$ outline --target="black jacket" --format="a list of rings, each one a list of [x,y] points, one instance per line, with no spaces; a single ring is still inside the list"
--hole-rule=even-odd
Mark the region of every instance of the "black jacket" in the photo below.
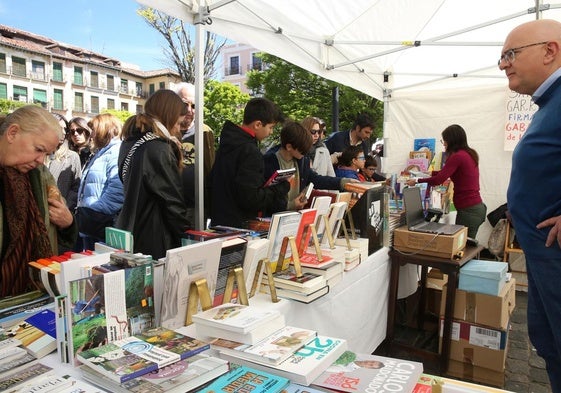
[[[290,187],[288,182],[282,182],[276,185],[264,188],[263,157],[257,145],[257,140],[234,123],[227,121],[224,126],[220,136],[220,142],[215,161],[210,177],[211,207],[211,225],[223,225],[237,227],[243,227],[245,221],[256,217],[258,213],[269,210],[274,204],[284,200],[286,205],[287,194]]]
[[[164,257],[167,249],[175,248],[181,246],[181,233],[191,224],[187,218],[186,206],[183,199],[181,177],[177,164],[177,158],[169,142],[162,138],[158,138],[141,144],[132,156],[127,176],[124,180],[124,201],[122,210],[117,220],[116,227],[131,231],[134,237],[134,252],[139,252],[150,255],[155,259]],[[137,135],[122,142],[119,155],[119,174],[123,180],[122,173],[123,163],[130,149],[139,138]]]

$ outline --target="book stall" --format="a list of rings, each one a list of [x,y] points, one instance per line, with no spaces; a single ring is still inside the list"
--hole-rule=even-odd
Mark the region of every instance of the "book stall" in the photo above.
[[[387,339],[394,287],[388,285],[393,272],[390,248],[394,229],[404,221],[392,189],[383,183],[351,184],[347,191],[330,195],[310,194],[310,206],[299,212],[282,212],[258,223],[263,230],[217,227],[202,231],[187,230],[182,247],[167,250],[165,257],[155,261],[149,255],[131,254],[134,240],[129,232],[106,228],[106,243],[97,243],[94,252],[70,253],[29,263],[30,276],[37,288],[35,292],[0,301],[0,390],[25,391],[48,385],[51,392],[71,392],[78,388],[83,392],[188,392],[243,391],[264,392],[361,392],[375,385],[379,391],[428,392],[467,391],[477,385],[462,385],[453,380],[426,374],[421,362],[375,353]],[[499,336],[493,342],[502,357],[510,307],[512,283],[500,288],[491,286],[498,296],[508,297],[509,309],[496,305],[501,310],[500,319],[458,313],[474,297],[460,293],[469,289],[460,286],[455,300],[454,323],[493,324]],[[490,348],[477,349],[462,341],[450,344],[450,370],[464,359],[454,357],[467,348],[473,348],[476,367],[489,368]],[[474,298],[479,306],[490,301]],[[499,387],[497,379],[486,382]],[[489,388],[474,391],[500,391]]]

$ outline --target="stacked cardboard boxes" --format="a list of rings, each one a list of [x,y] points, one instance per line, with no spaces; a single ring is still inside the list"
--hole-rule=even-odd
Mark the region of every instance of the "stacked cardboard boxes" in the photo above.
[[[511,279],[502,288],[498,296],[457,289],[455,299],[448,375],[454,377],[494,386],[503,387],[506,356],[508,349],[508,337],[510,316],[515,306],[515,280]],[[444,314],[446,291],[445,286],[442,292],[443,298],[441,304],[440,315],[441,327],[440,331],[442,336],[442,325]]]

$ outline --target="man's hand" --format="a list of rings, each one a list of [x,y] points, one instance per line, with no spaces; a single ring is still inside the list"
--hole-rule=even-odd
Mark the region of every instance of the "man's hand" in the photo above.
[[[295,198],[294,203],[295,210],[300,210],[304,208],[307,202],[307,199],[304,192],[302,192]]]
[[[74,218],[72,214],[68,208],[65,203],[53,198],[49,198],[48,201],[49,206],[48,210],[50,222],[51,222],[59,228],[63,229],[67,228],[72,225]]]
[[[545,245],[546,247],[550,247],[556,239],[561,248],[561,216],[555,216],[557,217],[552,217],[541,222],[536,226],[539,230],[548,227],[552,227],[548,234]]]

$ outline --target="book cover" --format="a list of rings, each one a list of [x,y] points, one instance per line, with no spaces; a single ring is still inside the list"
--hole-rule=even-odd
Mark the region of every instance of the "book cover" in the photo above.
[[[53,298],[48,294],[39,290],[37,290],[15,296],[7,297],[0,299],[0,324],[5,320],[9,320],[11,316],[18,315],[23,316],[27,312],[49,304],[53,302]]]
[[[37,312],[31,315],[25,319],[6,329],[5,332],[6,336],[14,338],[20,341],[22,346],[26,348],[33,356],[40,358],[45,356],[53,351],[57,349],[56,336],[56,318],[55,314],[52,310],[48,309]]]
[[[68,375],[63,375],[62,379],[66,380],[69,385],[68,387],[61,390],[56,390],[57,393],[104,393],[105,391],[100,389],[93,385],[81,379],[78,379],[72,376]]]
[[[133,252],[134,248],[134,241],[132,233],[128,231],[112,227],[105,227],[105,242],[108,246],[122,250],[126,252]]]
[[[303,273],[299,278],[296,274],[292,266],[290,268],[273,274],[275,285],[280,284],[279,286],[295,290],[299,288],[308,288],[321,286],[322,284],[325,285],[325,279],[320,275],[316,275],[312,273]]]
[[[317,235],[320,242],[321,243],[325,228],[325,218],[323,217],[328,217],[331,206],[331,204],[336,202],[336,195],[329,196],[325,195],[318,195],[313,197],[313,200],[310,207],[317,210],[315,222],[314,223]],[[312,193],[313,196],[316,190],[315,189]]]
[[[311,238],[312,234],[311,228],[314,224],[316,219],[317,211],[318,210],[310,208],[306,209],[299,210],[300,217],[300,222],[296,234],[295,239],[298,251],[298,255],[302,256],[307,248]]]
[[[181,359],[186,359],[210,348],[209,343],[181,334],[173,330],[162,327],[154,327],[143,331],[142,333],[134,335],[136,338],[156,347],[179,355]]]
[[[75,354],[82,350],[95,347],[139,333],[155,324],[155,316],[153,296],[153,286],[152,263],[143,265],[111,271],[101,274],[95,274],[85,278],[73,280],[68,283],[69,293],[65,302],[66,310],[67,341],[69,362],[75,363]]]
[[[250,291],[253,283],[259,261],[264,260],[267,256],[269,244],[269,239],[261,238],[257,239],[249,240],[247,244],[246,251],[243,264],[243,272],[247,290]]]
[[[252,345],[264,339],[269,335],[273,333],[285,325],[285,319],[282,314],[278,314],[278,316],[267,322],[261,324],[256,328],[246,333],[235,332],[217,327],[195,323],[195,327],[197,336],[213,338],[219,338]]]
[[[331,204],[331,209],[329,215],[327,226],[325,230],[329,232],[334,240],[336,237],[337,239],[340,228],[342,219],[344,219],[348,204],[347,202],[338,202]],[[324,235],[322,238],[321,243],[325,245],[328,241],[328,236]]]
[[[296,172],[296,168],[290,168],[286,169],[277,169],[269,178],[264,184],[264,187],[267,187],[276,184],[280,183],[282,181],[289,180]]]
[[[26,393],[47,392],[60,393],[72,387],[73,382],[64,377],[53,372],[50,372],[45,374],[41,374],[17,384],[14,388],[8,390],[6,393]]]
[[[329,285],[325,285],[318,289],[312,290],[306,293],[296,290],[291,290],[289,289],[276,287],[276,293],[279,298],[281,298],[293,300],[308,304],[317,299],[329,293]],[[269,293],[270,291],[268,286],[264,285],[263,284],[262,289],[264,293]]]
[[[220,339],[213,340],[210,346],[222,353],[228,353],[236,357],[244,358],[274,365],[278,364],[286,359],[317,335],[317,331],[291,326],[285,326],[256,344],[250,345],[232,341]]]
[[[109,391],[116,393],[126,393],[130,392],[139,393],[184,393],[192,390],[224,374],[229,371],[229,363],[222,359],[201,353],[189,358],[164,367],[158,370],[119,384],[85,365],[80,366],[83,378]]]
[[[281,313],[277,310],[268,310],[239,304],[227,303],[205,311],[197,313],[193,317],[193,322],[198,325],[203,325],[217,327],[222,329],[240,333],[246,333],[275,318]]]
[[[321,275],[327,280],[331,279],[339,274],[342,274],[344,270],[343,271],[344,263],[333,261],[325,265],[311,267],[307,266],[302,266],[302,271],[312,273],[317,275]]]
[[[269,245],[268,258],[272,262],[274,267],[276,262],[278,261],[283,241],[285,237],[294,236],[297,232],[301,217],[299,213],[295,211],[282,212],[272,214],[270,229],[268,234],[268,238],[270,241]],[[292,248],[288,245],[285,253],[283,263],[288,263],[292,254]]]
[[[383,391],[393,391],[412,392],[423,371],[423,363],[368,354],[357,354],[348,350],[341,356],[323,373],[313,382],[314,385],[343,392],[353,392],[370,390]]]
[[[319,335],[303,347],[286,360],[275,366],[266,365],[256,362],[243,359],[238,359],[226,354],[221,354],[221,357],[233,363],[241,364],[278,375],[287,378],[292,382],[303,385],[309,385],[346,351],[347,347],[347,340]]]
[[[414,139],[413,150],[416,151],[428,151],[431,153],[431,157],[435,157],[436,147],[436,139],[434,138],[416,138]]]
[[[170,329],[176,329],[184,326],[186,319],[190,285],[197,280],[206,279],[209,292],[212,300],[215,292],[222,242],[219,238],[167,250],[165,260],[164,282],[165,286],[162,296],[161,313],[161,325]]]
[[[313,388],[309,386],[305,386],[294,383],[290,383],[285,389],[283,389],[281,393],[325,393],[325,390],[321,390]]]
[[[242,267],[243,265],[247,244],[247,240],[239,237],[235,237],[223,241],[221,251],[218,270],[215,293],[213,299],[213,307],[214,307],[223,303],[224,296],[228,275],[231,270],[237,267]],[[232,299],[237,298],[237,288],[234,288],[234,292],[232,295]]]
[[[9,373],[13,373],[17,372],[22,369],[32,365],[38,362],[38,358],[29,353],[27,350],[21,347],[14,347],[9,349],[4,349],[0,354],[0,375],[5,375]]]
[[[334,263],[334,259],[329,254],[322,252],[321,255],[321,261],[315,252],[304,251],[300,256],[300,263],[302,267],[321,267],[325,266],[330,265]]]
[[[10,389],[14,389],[19,386],[22,386],[22,384],[27,383],[31,380],[38,377],[43,376],[50,375],[54,375],[54,371],[51,367],[44,365],[40,363],[37,363],[16,372],[12,373],[8,373],[5,375],[0,376],[0,391],[4,392]]]
[[[289,379],[271,374],[271,373],[245,366],[240,366],[221,376],[212,383],[200,391],[200,393],[215,393],[219,392],[240,393],[250,392],[255,393],[278,393],[289,384]]]

